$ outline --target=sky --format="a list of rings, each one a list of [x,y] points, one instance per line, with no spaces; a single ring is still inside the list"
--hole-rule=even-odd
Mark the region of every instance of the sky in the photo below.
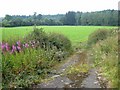
[[[99,11],[103,10],[112,9],[118,10],[118,4],[119,0],[0,0],[0,17],[4,17],[6,14],[13,15],[33,15],[35,11],[36,12],[39,14],[45,14],[43,15],[49,14],[53,15],[54,14],[64,14],[69,11],[80,11],[84,12]]]

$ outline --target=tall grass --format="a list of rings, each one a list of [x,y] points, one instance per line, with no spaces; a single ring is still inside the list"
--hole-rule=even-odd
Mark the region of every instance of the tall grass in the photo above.
[[[99,67],[100,72],[102,76],[106,78],[108,82],[108,87],[114,88],[118,88],[118,83],[119,85],[118,80],[119,80],[118,75],[118,32],[117,34],[118,30],[113,30],[112,32],[111,30],[111,34],[110,32],[106,39],[103,40],[98,42],[95,44],[94,44],[92,48],[93,48],[91,52],[93,53],[93,58],[94,56],[93,60],[95,64],[96,67]]]

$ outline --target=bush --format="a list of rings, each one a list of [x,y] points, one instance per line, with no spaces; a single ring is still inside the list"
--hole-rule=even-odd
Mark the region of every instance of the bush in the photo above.
[[[60,50],[63,51],[67,51],[71,50],[71,45],[72,47],[71,42],[68,38],[61,34],[55,33],[50,33],[48,34],[43,31],[43,28],[38,29],[36,28],[25,38],[27,41],[31,41],[29,40],[34,41],[36,41],[34,42],[38,44],[38,47],[39,45],[42,49],[43,48],[47,50],[50,50],[54,48],[56,48],[59,52]],[[38,42],[40,43],[37,43]]]
[[[89,35],[88,40],[88,45],[92,46],[90,45],[97,43],[98,41],[106,39],[108,35],[109,31],[105,29],[102,29],[98,30]]]
[[[54,60],[60,61],[63,60],[71,53],[72,49],[71,41],[66,37],[64,35],[56,33],[49,33],[48,38],[49,38],[47,48],[49,50],[56,50],[56,51],[53,56]]]
[[[47,46],[48,39],[47,35],[43,30],[43,28],[37,29],[39,28],[34,28],[34,29],[27,37],[26,35],[25,41],[35,41],[36,45],[37,43],[39,47],[40,45],[41,48],[45,48],[46,44]]]
[[[61,34],[56,33],[53,33],[49,34],[49,40],[50,46],[51,48],[55,46],[58,50],[64,51],[68,51],[71,50],[72,44],[71,46],[71,42],[68,38]]]

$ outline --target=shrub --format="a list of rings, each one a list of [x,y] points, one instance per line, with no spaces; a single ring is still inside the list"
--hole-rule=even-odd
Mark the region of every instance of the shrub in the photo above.
[[[48,52],[51,52],[51,50],[55,50],[57,52],[54,52],[53,56],[52,54],[53,59],[60,61],[63,59],[65,59],[65,57],[69,55],[72,49],[71,41],[66,37],[64,35],[57,33],[49,33],[49,34],[44,32],[42,28],[40,29],[35,28],[34,31],[33,31],[25,38],[28,40],[35,41],[36,44],[37,43],[37,46],[38,47],[40,47],[44,49]],[[40,42],[38,43],[37,42]]]
[[[101,30],[98,30],[89,35],[88,40],[88,45],[91,45],[96,43],[101,40],[103,40],[107,38],[108,34],[109,31],[104,29],[99,29]]]
[[[71,46],[72,48],[71,43],[71,42],[68,38],[61,34],[56,33],[52,33],[48,35],[50,36],[49,37],[50,47],[54,47],[54,46],[59,50],[63,51],[67,51],[71,50]]]
[[[26,35],[25,41],[36,41],[34,42],[38,44],[38,46],[40,46],[41,48],[45,48],[47,44],[48,40],[47,34],[43,31],[43,28],[37,29],[39,28],[34,28],[34,29],[27,37]]]
[[[32,40],[30,41],[34,40],[35,42],[36,43],[39,45],[37,46],[41,46],[39,47],[50,50],[56,47],[59,52],[60,50],[63,51],[69,51],[71,48],[71,42],[68,38],[61,34],[55,33],[50,33],[48,34],[43,31],[43,28],[38,29],[36,28],[25,38],[28,42],[29,41]],[[38,42],[40,43],[38,43],[37,42]]]
[[[68,38],[61,34],[55,33],[49,33],[48,38],[49,38],[47,47],[49,47],[46,49],[51,50],[55,50],[56,51],[53,56],[54,60],[60,61],[63,60],[71,53],[72,49],[71,42]]]

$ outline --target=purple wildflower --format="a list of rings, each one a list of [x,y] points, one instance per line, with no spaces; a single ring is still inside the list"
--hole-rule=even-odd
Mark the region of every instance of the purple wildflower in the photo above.
[[[18,46],[21,46],[20,39],[17,43]]]
[[[7,42],[5,45],[6,51],[9,51],[9,46]]]
[[[12,49],[11,53],[12,53],[16,51],[16,46],[12,45]]]
[[[16,49],[21,50],[21,47],[19,46],[16,47],[18,48]]]
[[[16,47],[16,48],[19,53],[21,51],[21,47],[19,46]]]
[[[6,45],[2,43],[1,47],[3,52],[3,49],[4,51],[5,46]]]

